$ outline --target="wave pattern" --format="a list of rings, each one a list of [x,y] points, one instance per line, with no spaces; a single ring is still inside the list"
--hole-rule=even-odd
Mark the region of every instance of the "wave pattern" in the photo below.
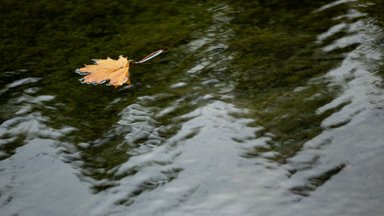
[[[367,14],[359,10],[359,1],[339,0],[321,7],[312,13],[326,13],[336,7],[347,7],[346,13],[329,18],[337,23],[319,34],[315,42],[325,54],[342,53],[339,64],[328,72],[310,80],[305,85],[297,86],[290,95],[309,94],[301,104],[324,96],[325,91],[337,90],[335,96],[329,96],[329,102],[317,106],[315,115],[321,116],[319,131],[303,143],[285,151],[280,148],[285,145],[276,138],[280,135],[258,121],[254,110],[244,106],[234,92],[236,81],[231,79],[229,69],[234,60],[228,43],[236,38],[236,30],[232,23],[232,15],[237,13],[231,4],[221,4],[206,10],[212,17],[212,25],[196,34],[196,38],[177,50],[185,57],[181,76],[173,77],[164,92],[152,92],[144,87],[145,95],[134,96],[134,101],[118,110],[116,119],[102,131],[88,140],[78,138],[76,134],[87,131],[62,124],[58,127],[52,124],[54,116],[45,116],[46,110],[56,111],[62,104],[52,103],[56,97],[47,93],[41,79],[34,77],[18,78],[4,85],[0,91],[0,98],[9,98],[1,104],[0,145],[0,208],[3,215],[165,215],[169,216],[178,215],[308,215],[314,212],[318,215],[378,215],[384,210],[381,203],[384,199],[381,187],[384,172],[382,164],[383,145],[382,141],[384,100],[381,77],[376,74],[376,62],[383,60],[382,50],[377,45],[378,37],[383,32]],[[118,98],[107,106],[113,107],[125,101]]]

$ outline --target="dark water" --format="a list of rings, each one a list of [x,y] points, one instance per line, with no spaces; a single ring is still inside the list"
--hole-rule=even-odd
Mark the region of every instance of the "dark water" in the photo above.
[[[298,1],[149,1],[33,1],[29,2],[1,0],[0,95],[0,215],[69,215],[277,215],[381,215],[384,210],[384,123],[383,77],[384,73],[384,3],[378,0]],[[137,59],[159,48],[167,48],[167,53],[150,62],[130,69],[134,88],[82,85],[75,70],[97,58],[116,57],[122,54]]]

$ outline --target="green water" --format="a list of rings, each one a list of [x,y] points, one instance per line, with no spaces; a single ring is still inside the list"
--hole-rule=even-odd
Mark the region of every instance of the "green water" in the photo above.
[[[71,1],[23,1],[1,0],[0,13],[0,99],[0,208],[8,215],[289,215],[295,212],[302,216],[314,211],[321,215],[375,215],[382,210],[381,168],[382,160],[377,154],[383,151],[382,134],[383,105],[382,88],[384,36],[383,2],[376,0],[342,1],[321,0],[239,1],[157,1],[153,0]],[[76,70],[94,59],[117,58],[120,54],[137,60],[158,49],[166,49],[166,53],[144,64],[133,67],[130,72],[134,88],[125,86],[118,88],[82,84]],[[361,175],[369,175],[370,186],[363,185]],[[338,201],[349,196],[346,202]],[[288,207],[295,202],[293,210]]]

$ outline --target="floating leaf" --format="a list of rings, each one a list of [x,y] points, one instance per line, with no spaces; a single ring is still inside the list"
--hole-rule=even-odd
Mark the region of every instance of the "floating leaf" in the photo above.
[[[94,65],[85,65],[85,67],[79,69],[80,72],[87,75],[82,79],[84,83],[97,84],[101,84],[109,81],[109,84],[115,87],[121,86],[126,82],[129,86],[131,82],[129,78],[129,69],[131,61],[124,57],[120,56],[118,60],[111,59],[111,58],[96,60]]]
[[[164,52],[164,50],[160,49],[146,56],[138,61],[128,60],[127,58],[120,56],[118,60],[114,60],[110,58],[104,59],[96,60],[94,65],[85,65],[85,67],[81,68],[77,71],[80,75],[85,75],[85,77],[81,79],[83,83],[96,84],[102,84],[107,82],[115,87],[122,86],[125,82],[129,85],[131,84],[129,73],[129,69],[132,64],[141,64],[150,60],[154,58]]]

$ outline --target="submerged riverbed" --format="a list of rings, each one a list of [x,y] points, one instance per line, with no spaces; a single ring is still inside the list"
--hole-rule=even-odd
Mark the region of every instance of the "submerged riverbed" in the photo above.
[[[24,1],[2,0],[0,9],[2,42],[0,49],[0,215],[11,216],[72,215],[229,215],[269,215],[273,216],[308,215],[379,215],[383,212],[384,192],[384,103],[383,86],[384,64],[384,4],[381,0],[261,1],[173,1],[137,0],[89,1]],[[123,55],[136,60],[159,48],[167,49],[166,53],[149,62],[130,69],[133,87],[114,88],[104,85],[95,86],[82,84],[76,70],[94,59]]]

